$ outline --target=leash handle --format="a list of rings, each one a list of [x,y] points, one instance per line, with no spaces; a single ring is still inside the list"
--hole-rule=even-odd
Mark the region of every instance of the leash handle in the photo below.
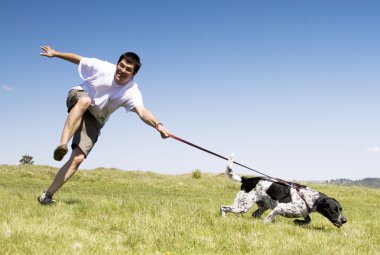
[[[224,160],[228,160],[229,159],[216,153],[201,147],[183,139],[176,136],[172,134],[169,134],[169,138],[170,137],[174,139],[201,150],[218,157],[224,159]],[[267,177],[269,178],[273,178],[269,176],[254,169],[239,163],[235,161],[233,163],[240,166],[250,170]]]

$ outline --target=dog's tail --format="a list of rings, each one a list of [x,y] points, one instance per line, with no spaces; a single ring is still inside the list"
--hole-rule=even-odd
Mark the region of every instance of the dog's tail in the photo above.
[[[242,180],[241,176],[238,175],[234,173],[232,168],[233,166],[233,160],[234,154],[232,153],[228,161],[225,174],[227,176],[231,179],[236,181],[241,182]]]

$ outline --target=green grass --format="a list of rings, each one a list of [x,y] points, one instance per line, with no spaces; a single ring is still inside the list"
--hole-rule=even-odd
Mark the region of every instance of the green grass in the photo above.
[[[149,172],[135,172],[112,169],[102,169],[79,171],[55,196],[57,203],[49,208],[38,204],[36,198],[51,182],[57,169],[44,166],[12,166],[0,165],[0,254],[380,254],[380,190],[358,187],[349,187],[329,185],[310,185],[311,187],[338,199],[342,205],[349,222],[339,229],[335,227],[324,217],[316,213],[312,214],[312,223],[307,226],[295,226],[291,219],[280,217],[273,223],[265,224],[262,220],[252,219],[251,212],[241,216],[230,215],[223,219],[219,214],[219,205],[224,204],[231,204],[239,188],[239,183],[231,181],[222,174],[202,174],[200,179],[192,178],[192,173],[181,175],[162,175]]]

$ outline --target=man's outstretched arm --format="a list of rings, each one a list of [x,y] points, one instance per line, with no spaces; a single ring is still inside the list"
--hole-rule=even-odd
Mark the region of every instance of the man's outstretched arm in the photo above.
[[[136,106],[132,111],[138,114],[138,115],[142,121],[156,129],[161,135],[161,137],[165,139],[169,137],[169,132],[162,124],[158,122],[150,111],[143,106]]]
[[[50,57],[48,58],[56,57],[71,62],[75,64],[79,64],[82,57],[82,56],[72,53],[67,53],[56,51],[52,48],[49,46],[41,46],[41,49],[45,52],[40,53],[41,56]]]

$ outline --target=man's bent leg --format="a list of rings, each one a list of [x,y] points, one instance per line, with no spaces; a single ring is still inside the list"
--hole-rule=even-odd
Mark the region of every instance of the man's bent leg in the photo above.
[[[70,158],[62,167],[57,173],[53,182],[47,191],[48,195],[52,196],[72,177],[86,157],[84,153],[82,151],[77,145],[73,150],[73,151]]]
[[[80,97],[77,102],[70,111],[65,123],[61,136],[60,145],[55,149],[54,154],[54,159],[58,161],[62,160],[62,159],[68,151],[67,146],[68,141],[70,140],[76,131],[79,127],[82,121],[84,113],[87,111],[91,104],[91,99],[86,96],[84,97]]]

